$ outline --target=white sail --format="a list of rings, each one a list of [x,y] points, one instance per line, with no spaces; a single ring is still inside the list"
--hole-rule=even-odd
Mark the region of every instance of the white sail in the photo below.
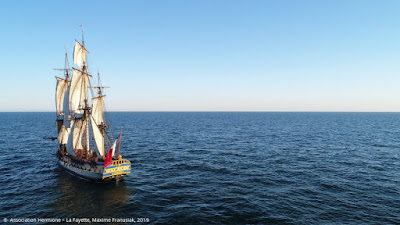
[[[73,149],[84,149],[84,144],[83,142],[85,141],[83,137],[86,129],[86,124],[83,119],[78,119],[80,120],[76,120],[73,126],[74,126],[72,133],[73,133],[72,138]]]
[[[64,114],[63,108],[64,96],[67,89],[67,81],[64,79],[57,77],[56,76],[57,81],[56,92],[56,107],[57,115],[61,115]]]
[[[73,132],[70,132],[68,137],[67,144],[66,149],[67,147],[67,152],[70,154],[74,156],[76,156],[75,151],[74,153],[73,143],[72,138],[73,140]],[[75,124],[73,120],[72,119],[71,124],[72,124],[71,131],[75,130],[74,129]]]
[[[69,90],[69,109],[70,113],[79,114],[83,114],[83,107],[85,106],[85,102],[88,84],[88,75],[74,68],[71,83]]]
[[[61,125],[61,128],[59,132],[58,137],[59,144],[67,144],[68,138],[71,128],[67,128],[63,125]]]
[[[104,121],[103,107],[104,105],[104,96],[98,96],[100,97],[93,98],[92,112],[92,116],[97,125],[99,125],[103,123]]]
[[[96,152],[99,158],[103,158],[104,152],[104,139],[102,134],[95,121],[93,117],[91,117],[91,125],[93,133],[93,135],[96,145]]]
[[[89,125],[86,120],[82,122],[84,123],[83,124],[82,131],[83,131],[81,137],[81,142],[83,149],[90,149],[89,146]]]
[[[69,85],[65,93],[63,101],[64,120],[64,123],[63,123],[66,128],[71,128],[71,123],[70,125],[71,117],[69,109],[69,99],[70,87]]]
[[[74,63],[75,64],[82,68],[86,63],[86,59],[88,52],[77,40],[75,43],[73,59]]]

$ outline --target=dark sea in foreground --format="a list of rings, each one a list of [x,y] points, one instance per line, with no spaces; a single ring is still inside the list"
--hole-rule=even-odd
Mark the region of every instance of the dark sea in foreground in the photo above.
[[[400,113],[300,113],[278,112],[254,113],[240,112],[112,112],[108,114],[115,137],[123,127],[122,155],[132,161],[132,173],[120,183],[100,184],[80,179],[59,168],[55,157],[56,143],[42,138],[55,135],[55,113],[0,113],[0,221],[4,218],[149,218],[149,224],[400,224]]]

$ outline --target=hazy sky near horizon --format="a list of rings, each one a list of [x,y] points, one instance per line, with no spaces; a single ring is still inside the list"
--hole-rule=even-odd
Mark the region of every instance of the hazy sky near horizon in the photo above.
[[[98,69],[102,77],[103,84],[112,88],[106,90],[106,108],[111,111],[400,111],[400,0],[373,1],[367,0],[302,1],[298,0],[275,1],[269,0],[211,0],[177,1],[171,0],[143,1],[0,1],[1,44],[0,59],[1,70],[0,93],[0,111],[54,111],[55,76],[63,76],[52,68],[64,68],[64,45],[68,48],[71,66],[74,40],[81,40],[81,30],[78,25],[85,25],[85,44],[89,52],[88,61],[89,71],[95,75]]]

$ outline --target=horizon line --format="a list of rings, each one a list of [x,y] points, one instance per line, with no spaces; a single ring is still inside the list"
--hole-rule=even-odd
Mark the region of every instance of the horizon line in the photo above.
[[[116,110],[114,111],[105,111],[108,112],[137,112],[166,112],[164,113],[171,112],[203,112],[208,113],[217,112],[217,113],[221,112],[221,113],[225,112],[229,112],[233,113],[237,112],[238,113],[242,112],[257,113],[272,113],[276,112],[287,113],[291,113],[295,112],[302,113],[308,113],[306,112],[313,113],[400,113],[400,111],[281,111],[277,110],[265,111],[245,111],[247,110],[239,111],[221,111],[217,110],[213,111],[212,110],[208,111],[175,111],[171,110],[171,111],[167,110],[161,111],[121,111]],[[56,113],[56,111],[0,111],[0,113]]]

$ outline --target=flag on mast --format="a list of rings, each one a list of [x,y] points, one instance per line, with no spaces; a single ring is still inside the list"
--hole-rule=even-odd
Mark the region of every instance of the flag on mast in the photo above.
[[[116,151],[117,151],[117,148],[119,148],[121,142],[122,134],[122,130],[120,134],[118,137],[114,142],[107,155],[105,161],[104,165],[105,169],[108,165],[110,165],[112,161],[112,157],[114,156]]]

